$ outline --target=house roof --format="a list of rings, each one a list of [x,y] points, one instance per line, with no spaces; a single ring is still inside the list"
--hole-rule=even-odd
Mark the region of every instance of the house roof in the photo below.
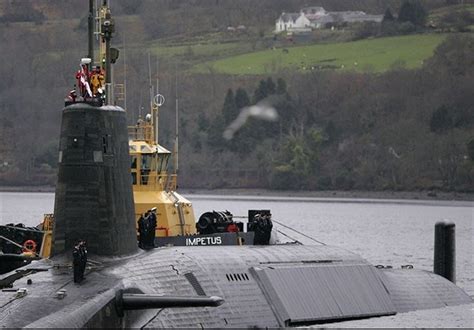
[[[279,19],[277,20],[282,20],[283,22],[296,21],[296,19],[301,15],[298,13],[282,13]]]
[[[305,7],[300,10],[307,15],[310,14],[324,13],[326,12],[324,8],[319,6],[314,6],[310,7]]]
[[[311,18],[309,18],[310,22],[314,24],[320,24],[331,23],[334,21],[334,17],[331,15],[319,15]]]

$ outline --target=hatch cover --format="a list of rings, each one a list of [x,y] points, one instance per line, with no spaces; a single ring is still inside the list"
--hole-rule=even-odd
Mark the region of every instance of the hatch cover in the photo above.
[[[320,265],[316,266],[276,267],[261,268],[255,267],[250,269],[259,284],[281,325],[285,326],[309,324],[327,321],[333,321],[374,316],[391,315],[396,313],[393,303],[380,278],[382,274],[371,265]]]

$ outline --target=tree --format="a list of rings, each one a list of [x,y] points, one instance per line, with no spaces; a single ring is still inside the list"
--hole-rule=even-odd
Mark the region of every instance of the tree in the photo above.
[[[376,36],[379,34],[380,30],[380,26],[381,25],[376,22],[372,22],[368,21],[366,22],[362,22],[358,24],[357,23],[357,28],[355,30],[354,35],[354,39],[356,40]]]
[[[224,122],[226,125],[233,121],[236,117],[238,113],[238,108],[236,107],[234,95],[232,89],[228,89],[224,102],[222,110],[222,113],[224,118]]]
[[[208,144],[215,150],[213,151],[218,151],[223,150],[223,149],[225,142],[223,138],[223,134],[225,127],[224,121],[223,117],[219,115],[212,121],[210,127],[209,126],[208,139]]]
[[[473,161],[474,161],[474,138],[470,140],[467,145],[469,158]]]
[[[235,103],[238,113],[242,108],[246,107],[250,105],[250,99],[245,89],[241,88],[238,88],[235,94]]]
[[[391,8],[387,8],[385,12],[383,17],[383,21],[381,22],[389,22],[394,21],[394,17],[390,9]]]
[[[272,95],[275,94],[276,90],[276,86],[271,77],[269,77],[266,82],[267,90],[268,95]]]
[[[253,102],[256,103],[267,97],[269,94],[268,95],[267,83],[264,79],[260,80],[259,85],[255,91],[254,93]]]
[[[399,12],[398,19],[401,22],[409,22],[417,26],[424,26],[427,16],[427,12],[419,0],[405,0],[402,5]]]
[[[430,122],[430,128],[432,132],[440,133],[452,127],[453,125],[452,121],[453,121],[451,116],[448,110],[447,106],[444,105],[439,108],[433,112]]]
[[[434,55],[427,63],[428,67],[434,70],[446,70],[451,74],[457,76],[468,76],[471,74],[474,67],[474,56],[471,55],[474,53],[474,37],[467,34],[461,35],[452,35],[447,37],[445,41],[438,46],[435,50]]]
[[[444,30],[448,30],[448,29],[452,28],[460,32],[469,32],[469,26],[474,23],[474,15],[470,11],[466,10],[453,10],[448,13],[440,18],[439,26]]]
[[[287,92],[287,86],[285,80],[282,78],[278,78],[277,81],[276,94],[281,95],[286,94]]]

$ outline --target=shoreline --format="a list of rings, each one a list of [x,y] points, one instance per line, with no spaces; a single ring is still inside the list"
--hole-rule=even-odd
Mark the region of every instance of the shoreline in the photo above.
[[[415,200],[450,201],[474,201],[474,193],[445,192],[441,191],[348,191],[293,191],[279,190],[257,189],[243,189],[239,188],[233,189],[229,188],[225,189],[201,189],[183,188],[178,191],[183,195],[223,195],[246,196],[259,196],[298,197],[329,198],[374,199]],[[34,192],[55,193],[55,186],[0,186],[0,192]]]

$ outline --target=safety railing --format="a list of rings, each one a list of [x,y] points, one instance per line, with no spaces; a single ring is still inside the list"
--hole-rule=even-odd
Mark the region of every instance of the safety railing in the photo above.
[[[153,141],[153,127],[150,125],[145,125],[141,126],[137,125],[135,126],[129,126],[128,129],[128,135],[130,139],[134,140]]]
[[[132,172],[133,181],[136,188],[142,190],[152,191],[157,190],[172,191],[176,190],[177,182],[177,174],[162,174],[156,175],[156,173],[136,175],[139,173]],[[134,175],[136,177],[136,181],[135,179]]]
[[[54,214],[44,214],[44,217],[42,225],[42,230],[45,231],[51,231],[53,230],[54,218]]]

